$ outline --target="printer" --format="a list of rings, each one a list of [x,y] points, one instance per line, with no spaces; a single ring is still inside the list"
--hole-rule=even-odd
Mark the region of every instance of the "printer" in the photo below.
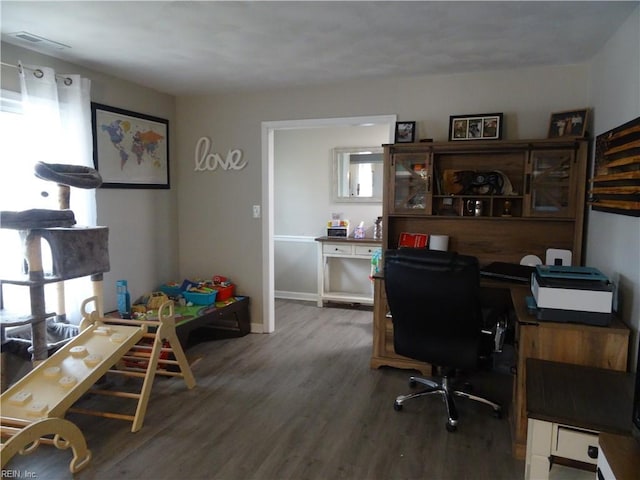
[[[611,323],[613,316],[612,310],[614,289],[613,284],[598,269],[591,267],[547,265],[538,265],[532,275],[531,282],[531,291],[535,302],[537,318],[541,320],[561,322],[580,323],[601,326],[606,326]]]
[[[334,219],[327,222],[327,237],[338,238],[346,238],[350,236],[350,224],[349,220],[341,219]]]

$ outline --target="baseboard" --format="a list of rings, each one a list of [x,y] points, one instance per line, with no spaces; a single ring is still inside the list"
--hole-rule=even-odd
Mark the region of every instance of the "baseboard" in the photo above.
[[[317,302],[318,298],[317,293],[296,292],[286,291],[275,291],[275,299],[295,300],[308,301],[313,302]]]

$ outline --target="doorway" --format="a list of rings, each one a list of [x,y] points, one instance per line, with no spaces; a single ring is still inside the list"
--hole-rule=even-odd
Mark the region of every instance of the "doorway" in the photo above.
[[[274,191],[275,185],[274,168],[276,160],[275,155],[275,132],[279,130],[305,129],[326,127],[384,125],[388,126],[388,142],[393,143],[396,115],[378,115],[370,116],[337,118],[273,121],[262,122],[262,233],[263,265],[262,270],[263,292],[263,318],[262,333],[271,333],[275,331],[275,297],[274,238]]]

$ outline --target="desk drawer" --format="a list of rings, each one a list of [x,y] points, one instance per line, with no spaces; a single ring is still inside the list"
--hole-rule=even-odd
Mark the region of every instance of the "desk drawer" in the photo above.
[[[598,448],[598,433],[593,431],[578,429],[577,428],[554,424],[553,429],[553,440],[551,454],[557,456],[593,464],[597,464],[597,458],[591,458],[588,453],[590,447]]]
[[[330,254],[353,255],[353,246],[349,244],[344,244],[338,243],[334,244],[328,243],[324,243],[322,247],[323,254]]]
[[[363,256],[370,257],[372,256],[374,251],[379,247],[371,245],[370,246],[362,245],[355,245],[354,248],[354,254],[358,256]]]

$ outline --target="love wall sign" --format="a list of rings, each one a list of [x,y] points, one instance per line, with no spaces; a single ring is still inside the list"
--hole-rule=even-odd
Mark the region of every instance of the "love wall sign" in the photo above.
[[[219,167],[224,170],[242,170],[248,163],[242,159],[242,151],[238,149],[229,150],[225,158],[219,154],[211,151],[211,140],[207,137],[201,137],[196,144],[194,160],[195,164],[194,171],[214,171]]]

